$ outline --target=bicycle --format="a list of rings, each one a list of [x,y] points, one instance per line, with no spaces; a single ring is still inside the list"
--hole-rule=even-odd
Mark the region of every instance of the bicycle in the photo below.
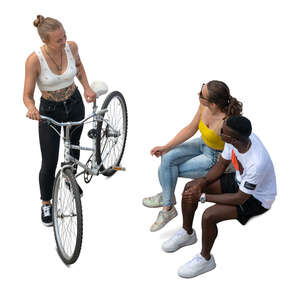
[[[126,102],[123,96],[119,91],[114,91],[107,95],[102,105],[101,110],[97,112],[97,100],[93,104],[93,112],[89,116],[78,122],[58,122],[51,118],[46,116],[40,116],[42,121],[46,122],[49,126],[53,128],[64,141],[64,162],[61,163],[61,168],[57,173],[54,183],[52,196],[53,224],[55,239],[58,253],[63,262],[68,265],[75,263],[79,256],[81,250],[83,230],[81,198],[76,178],[84,173],[84,183],[89,183],[94,175],[112,176],[116,171],[125,170],[120,164],[124,151],[127,135],[128,118]],[[84,125],[82,124],[93,122],[93,128],[88,131],[88,135],[92,140],[92,147],[77,146],[70,143],[71,127]],[[71,149],[91,151],[92,153],[86,164],[84,164],[69,154]],[[91,84],[92,89],[96,92],[96,97],[106,94],[108,89],[105,83],[97,81]],[[65,127],[65,136],[61,135],[51,124],[59,126]],[[76,165],[84,169],[83,171],[75,175]]]

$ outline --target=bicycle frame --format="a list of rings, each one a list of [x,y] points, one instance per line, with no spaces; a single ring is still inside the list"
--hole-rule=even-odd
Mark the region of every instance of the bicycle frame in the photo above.
[[[86,172],[90,175],[97,175],[105,172],[105,170],[101,172],[99,170],[103,164],[102,162],[99,166],[96,161],[96,137],[92,138],[92,148],[88,147],[73,145],[71,145],[70,136],[70,130],[72,126],[77,126],[85,124],[90,119],[93,118],[93,129],[97,129],[97,122],[101,121],[105,121],[109,127],[109,132],[111,136],[116,137],[120,136],[119,131],[115,130],[111,124],[105,119],[101,116],[109,110],[104,109],[97,112],[97,105],[95,100],[93,106],[93,110],[92,114],[80,121],[76,122],[64,122],[60,123],[49,117],[41,115],[41,119],[47,121],[49,125],[64,141],[64,162],[62,168],[63,169],[67,167],[72,163],[79,166],[85,170],[78,174],[76,177]],[[87,165],[88,164],[84,164],[72,156],[71,157],[70,151],[71,149],[91,151],[92,152],[91,167],[90,169]],[[65,136],[62,136],[51,124],[51,123],[55,125],[65,127]],[[102,160],[104,161],[106,157]]]

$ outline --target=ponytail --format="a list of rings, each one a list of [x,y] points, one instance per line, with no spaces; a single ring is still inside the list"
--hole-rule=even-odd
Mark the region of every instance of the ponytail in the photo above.
[[[243,104],[240,102],[235,98],[230,95],[228,100],[228,104],[226,113],[226,117],[235,116],[240,116],[242,113]]]
[[[224,82],[215,80],[213,80],[207,83],[208,95],[208,101],[212,103],[216,104],[221,111],[226,114],[226,118],[230,117],[231,116],[238,116],[242,114],[242,112],[243,104],[240,102],[235,98],[230,95],[230,91],[228,87]]]

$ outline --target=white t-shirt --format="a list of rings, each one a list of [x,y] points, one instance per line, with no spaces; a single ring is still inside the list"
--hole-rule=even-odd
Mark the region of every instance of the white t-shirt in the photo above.
[[[245,153],[239,153],[237,149],[230,144],[226,143],[221,156],[226,160],[231,160],[236,170],[236,180],[239,186],[239,189],[243,192],[252,195],[261,202],[263,207],[267,209],[271,208],[271,206],[275,198],[277,192],[276,187],[276,179],[273,164],[269,155],[263,144],[256,135],[252,133],[249,137],[252,143],[250,149]]]

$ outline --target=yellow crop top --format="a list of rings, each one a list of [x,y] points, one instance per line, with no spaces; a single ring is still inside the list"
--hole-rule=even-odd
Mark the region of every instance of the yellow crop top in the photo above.
[[[203,106],[202,109],[200,111],[200,121],[198,126],[199,128],[199,130],[202,136],[202,138],[206,145],[210,147],[211,148],[218,150],[223,150],[224,148],[224,144],[225,144],[220,135],[216,134],[217,133],[213,130],[207,127],[203,121],[202,122],[201,117],[203,110]],[[215,128],[216,129],[220,124],[223,120],[221,120]]]

